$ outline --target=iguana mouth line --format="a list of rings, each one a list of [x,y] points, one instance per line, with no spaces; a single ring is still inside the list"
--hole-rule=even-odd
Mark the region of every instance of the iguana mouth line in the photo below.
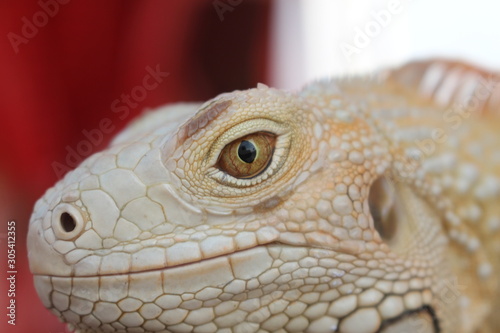
[[[214,260],[223,257],[228,257],[235,254],[240,253],[248,252],[254,250],[258,248],[271,246],[276,245],[283,246],[304,247],[306,246],[296,246],[274,241],[266,244],[261,244],[251,247],[210,257],[205,258],[197,261],[188,262],[174,265],[142,270],[138,271],[134,271],[115,273],[96,274],[90,275],[72,275],[68,276],[60,275],[34,274],[36,276],[40,276],[60,278],[90,278],[110,276],[127,276],[134,275],[143,274],[151,272],[157,272],[199,264]]]

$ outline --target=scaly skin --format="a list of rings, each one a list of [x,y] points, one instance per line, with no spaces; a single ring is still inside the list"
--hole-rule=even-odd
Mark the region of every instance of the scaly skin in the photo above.
[[[411,64],[397,71],[375,77],[313,83],[294,95],[261,85],[254,89],[223,94],[202,105],[175,105],[144,116],[119,135],[107,150],[93,155],[51,189],[37,202],[30,224],[28,239],[30,265],[38,294],[45,306],[79,332],[490,332],[500,327],[493,313],[497,310],[500,239],[500,158],[498,126],[495,116],[497,80],[478,70],[463,65],[439,62]],[[255,160],[245,162],[237,140],[248,135],[260,149]],[[449,109],[450,105],[472,95],[471,110]],[[488,77],[484,82],[473,76],[466,80],[451,76],[457,71]],[[243,165],[243,173],[231,169]],[[266,163],[258,168],[257,157]]]

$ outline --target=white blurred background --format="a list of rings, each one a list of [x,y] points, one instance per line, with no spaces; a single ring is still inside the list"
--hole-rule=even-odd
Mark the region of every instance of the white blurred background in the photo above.
[[[382,67],[395,66],[413,59],[422,59],[432,57],[443,57],[467,61],[489,69],[500,69],[500,2],[488,0],[463,1],[443,0],[358,0],[354,1],[336,0],[275,0],[273,4],[273,23],[271,41],[271,85],[279,88],[290,89],[297,89],[310,80],[327,76],[369,72]]]

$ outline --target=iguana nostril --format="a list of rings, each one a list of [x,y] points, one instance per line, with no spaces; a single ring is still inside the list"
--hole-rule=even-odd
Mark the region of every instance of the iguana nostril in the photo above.
[[[60,240],[72,240],[80,235],[83,230],[84,226],[86,220],[79,209],[73,205],[66,203],[59,203],[54,209],[52,213],[52,230],[54,231],[54,235]]]
[[[69,213],[65,212],[61,214],[60,219],[61,226],[63,230],[67,232],[71,232],[75,229],[76,225],[76,223],[74,219]]]

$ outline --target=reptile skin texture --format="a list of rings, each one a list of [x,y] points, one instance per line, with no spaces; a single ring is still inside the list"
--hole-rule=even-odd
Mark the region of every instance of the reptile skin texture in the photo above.
[[[145,114],[118,135],[107,149],[92,156],[52,187],[35,205],[28,232],[29,261],[37,292],[44,305],[76,332],[385,332],[499,332],[500,190],[500,77],[463,63],[441,60],[414,63],[367,77],[353,77],[313,82],[294,94],[260,85],[253,89],[222,94],[203,104],[176,104]]]

